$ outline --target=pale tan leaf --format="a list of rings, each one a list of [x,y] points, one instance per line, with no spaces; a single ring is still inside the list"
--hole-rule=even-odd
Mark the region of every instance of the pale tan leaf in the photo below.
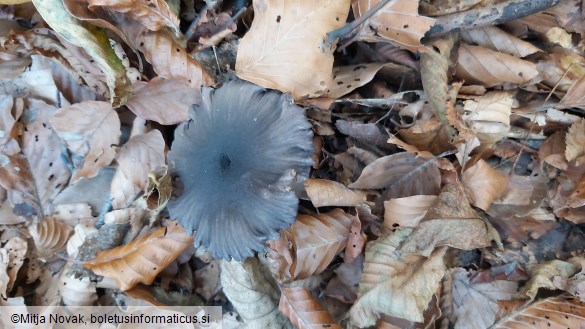
[[[373,63],[371,64],[362,64],[337,67],[333,68],[333,81],[331,85],[327,90],[324,96],[329,98],[336,99],[351,92],[352,91],[366,84],[372,80],[376,74],[385,64]]]
[[[538,155],[540,160],[554,167],[562,170],[566,170],[568,166],[567,161],[565,157],[566,147],[566,133],[563,131],[557,131],[549,137],[544,141],[539,149]]]
[[[154,121],[164,125],[176,124],[188,120],[189,118],[188,112],[191,105],[198,104],[201,97],[200,90],[191,87],[177,80],[167,80],[160,77],[156,77],[147,82],[140,81],[134,84],[135,94],[127,103],[128,108],[138,116],[144,119]]]
[[[315,298],[307,289],[302,287],[290,288],[283,287],[279,306],[280,311],[286,316],[287,316],[293,325],[300,329],[314,329],[328,327],[326,328],[341,329],[341,328],[331,317]]]
[[[465,189],[466,194],[469,199],[471,204],[485,211],[487,211],[494,200],[498,198],[506,191],[508,184],[508,178],[495,171],[485,160],[481,159],[476,164],[464,171],[462,178],[462,183]]]
[[[111,194],[113,198],[112,204],[114,209],[119,209],[124,207],[131,203],[140,192],[145,190],[148,185],[149,180],[148,175],[156,169],[165,165],[165,158],[164,153],[165,143],[159,130],[153,130],[147,133],[134,136],[119,150],[116,159],[119,165],[111,183]]]
[[[569,129],[566,135],[566,143],[565,156],[568,162],[576,159],[581,156],[585,155],[585,119],[581,119],[573,124]]]
[[[425,256],[429,256],[438,246],[448,246],[459,249],[467,250],[485,247],[490,245],[491,238],[486,223],[479,218],[468,202],[462,187],[449,184],[447,184],[439,195],[436,201],[429,209],[423,219],[411,235],[407,237],[400,247],[400,251],[408,253],[415,253]]]
[[[129,243],[110,250],[99,252],[95,259],[83,263],[84,266],[99,275],[113,279],[116,283],[118,288],[123,291],[130,289],[139,283],[150,284],[154,281],[155,277],[177,258],[187,247],[192,244],[193,237],[185,232],[178,224],[174,223],[166,227],[162,227],[151,233],[140,238],[134,240]]]
[[[579,271],[579,267],[569,262],[558,260],[553,260],[545,263],[534,265],[530,270],[532,277],[521,290],[518,294],[519,297],[523,297],[527,296],[533,300],[537,295],[539,288],[550,289],[548,290],[563,289],[566,287],[560,287],[553,282],[556,277],[565,280]]]
[[[492,87],[507,82],[517,84],[524,84],[539,75],[535,64],[510,55],[494,51],[481,47],[461,44],[459,48],[457,71],[458,77],[463,79],[468,83],[475,83],[484,85],[486,87]]]
[[[70,258],[76,258],[79,251],[79,247],[84,243],[87,237],[91,236],[95,237],[98,233],[98,231],[95,227],[90,225],[87,223],[80,223],[75,226],[73,235],[69,239],[67,243],[67,252]]]
[[[7,291],[11,291],[15,282],[16,282],[18,273],[20,269],[24,263],[25,256],[28,249],[28,245],[26,241],[22,238],[18,236],[10,238],[3,247],[8,253],[8,265],[7,272],[9,279],[7,286]]]
[[[478,29],[471,29],[459,32],[459,34],[463,40],[469,44],[476,44],[485,48],[509,54],[519,58],[522,58],[537,52],[542,51],[530,43],[520,39],[494,26],[488,26]]]
[[[310,199],[315,207],[334,206],[356,206],[366,202],[366,194],[360,191],[353,191],[338,182],[322,179],[307,179],[304,183],[305,188]]]
[[[394,154],[380,158],[368,165],[362,172],[357,181],[349,185],[350,188],[367,189],[375,189],[386,188],[385,198],[396,198],[422,194],[429,195],[438,194],[440,187],[440,175],[439,170],[433,159],[427,159],[418,157],[413,153],[404,152]]]
[[[480,329],[487,328],[494,323],[498,309],[498,300],[510,300],[516,292],[518,286],[518,282],[500,280],[483,283],[470,283],[469,275],[465,269],[461,268],[455,268],[450,273],[452,281],[448,294],[452,294],[449,307],[453,310],[450,317],[455,329]]]
[[[583,175],[579,181],[580,182],[577,182],[575,187],[567,199],[567,205],[572,208],[576,208],[580,207],[585,206],[585,175]]]
[[[71,182],[71,184],[82,178],[91,178],[96,176],[101,168],[111,163],[115,156],[115,150],[114,145],[118,145],[121,134],[120,122],[117,114],[109,103],[96,101],[87,101],[59,109],[51,119],[50,122],[57,133],[66,144],[73,155],[81,159],[79,163],[74,163],[75,169]]]
[[[97,301],[98,297],[96,289],[96,283],[90,281],[89,277],[75,278],[73,274],[68,271],[68,266],[62,272],[60,278],[59,293],[62,297],[63,304],[66,306],[93,306]]]
[[[528,323],[534,328],[560,329],[575,328],[583,329],[583,318],[585,318],[585,303],[582,303],[575,299],[547,298],[533,303],[524,305],[500,320],[490,328],[497,329],[516,329],[525,328]]]
[[[278,309],[278,304],[279,292],[277,286],[272,284],[273,280],[270,276],[269,272],[264,270],[257,258],[252,257],[242,262],[228,262],[224,260],[220,261],[221,267],[221,282],[224,292],[234,307],[245,324],[245,328],[294,328]]]
[[[220,264],[214,260],[204,267],[195,271],[194,274],[194,280],[199,283],[196,288],[196,292],[202,295],[206,300],[210,300],[221,290],[220,277]]]
[[[440,286],[440,281],[444,274],[444,268],[443,257],[447,248],[440,248],[431,254],[429,258],[415,255],[405,255],[396,250],[397,246],[411,233],[411,229],[404,229],[383,237],[368,245],[362,278],[359,286],[358,299],[350,309],[350,315],[351,323],[359,327],[368,327],[374,325],[380,314],[390,315],[412,321],[423,322],[423,312]]]
[[[510,129],[510,118],[512,107],[515,101],[514,97],[510,92],[502,91],[494,91],[473,99],[469,99],[464,102],[464,114],[462,117],[464,121],[468,122],[469,126],[476,134],[481,143],[490,145],[506,137]]]
[[[285,92],[289,92],[296,98],[307,96],[323,94],[332,85],[333,45],[325,45],[326,33],[340,27],[346,22],[350,0],[254,0],[253,4],[255,16],[249,31],[241,40],[238,47],[236,63],[236,72],[237,76],[266,88],[276,89]]]
[[[433,118],[417,124],[407,129],[400,129],[399,133],[405,142],[421,150],[426,150],[434,154],[439,154],[445,151],[452,149],[451,143],[449,142],[450,138],[446,131],[446,130],[439,120],[433,117]]]
[[[354,216],[351,226],[348,238],[344,256],[344,262],[351,262],[363,253],[362,252],[367,240],[367,236],[362,230],[362,223],[358,213],[358,216]]]
[[[135,36],[140,44],[139,50],[142,51],[147,61],[152,65],[154,70],[160,77],[171,80],[177,80],[198,90],[203,85],[213,85],[213,80],[205,70],[185,49],[180,46],[172,39],[170,35],[161,31],[157,32],[149,32]]]
[[[353,219],[352,215],[346,214],[342,209],[336,209],[328,213],[311,215],[299,214],[293,226],[281,232],[280,240],[272,240],[269,253],[273,274],[281,281],[285,282],[298,279],[303,279],[320,273],[327,268],[336,255],[345,248]]]
[[[384,40],[392,43],[402,48],[415,52],[422,46],[420,40],[436,21],[432,18],[418,15],[418,7],[419,1],[405,0],[397,0],[387,4],[366,21],[362,26],[358,33],[358,40],[372,41],[376,42]],[[378,4],[381,0],[359,0],[352,3],[353,11],[356,19],[362,16],[369,10]]]
[[[64,38],[76,46],[82,48],[87,54],[91,56],[95,63],[103,72],[110,90],[111,102],[114,107],[118,107],[124,104],[131,94],[131,85],[126,75],[126,71],[120,60],[116,55],[111,47],[107,36],[105,30],[87,24],[77,19],[68,13],[61,0],[33,0],[35,7],[48,24],[58,33]]]
[[[73,231],[73,227],[61,222],[56,218],[52,216],[44,218],[41,222],[29,226],[29,231],[33,239],[39,255],[44,257],[52,255],[64,249]]]
[[[102,7],[126,14],[129,17],[139,22],[152,31],[157,31],[166,26],[173,31],[177,38],[181,35],[179,19],[169,6],[164,0],[115,0],[88,0],[88,6],[91,11],[98,7]]]
[[[432,205],[438,197],[434,195],[414,195],[409,197],[392,199],[388,201],[384,201],[384,226],[388,228],[403,227],[416,227]]]
[[[573,82],[569,89],[560,101],[559,108],[564,108],[577,107],[583,109],[585,108],[585,73],[577,80]]]
[[[10,278],[9,278],[7,270],[9,265],[9,258],[7,250],[3,248],[0,248],[0,297],[4,299],[7,297],[8,283],[9,285]]]

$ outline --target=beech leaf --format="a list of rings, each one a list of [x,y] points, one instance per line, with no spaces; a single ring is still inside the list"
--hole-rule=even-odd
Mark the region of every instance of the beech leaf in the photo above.
[[[291,321],[297,328],[302,329],[324,328],[324,327],[336,329],[341,329],[341,328],[322,307],[312,294],[306,289],[301,287],[293,288],[287,288],[283,287],[279,307],[280,311],[291,320]]]

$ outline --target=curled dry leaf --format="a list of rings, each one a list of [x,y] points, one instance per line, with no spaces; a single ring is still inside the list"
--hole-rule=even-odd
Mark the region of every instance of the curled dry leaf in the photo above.
[[[177,258],[192,243],[193,237],[185,233],[183,229],[177,224],[173,224],[169,226],[161,228],[143,237],[136,239],[129,243],[116,248],[105,251],[99,252],[96,258],[90,261],[84,262],[83,265],[97,274],[111,279],[115,281],[119,289],[124,291],[130,289],[139,283],[150,284],[154,281],[155,277]]]
[[[371,64],[362,64],[337,67],[333,68],[333,82],[326,92],[324,96],[329,98],[336,99],[351,92],[352,91],[366,84],[372,80],[376,74],[385,64],[373,63]]]
[[[510,118],[512,107],[515,101],[514,97],[510,92],[504,91],[494,91],[473,99],[466,100],[464,104],[464,111],[463,120],[467,122],[472,130],[475,132],[480,142],[484,144],[490,145],[506,137],[510,129]]]
[[[81,159],[78,163],[74,163],[75,169],[71,182],[72,184],[83,177],[88,178],[95,177],[101,168],[111,163],[115,156],[115,150],[113,146],[118,144],[121,134],[119,116],[108,102],[87,101],[59,109],[49,121],[61,139],[66,143],[69,150],[75,158]]]
[[[557,131],[552,135],[544,141],[539,150],[538,154],[539,160],[545,162],[554,167],[562,170],[566,170],[568,166],[565,156],[566,146],[565,138],[566,134],[564,131]]]
[[[485,211],[487,211],[494,200],[498,198],[506,191],[508,184],[508,178],[495,171],[485,160],[481,159],[474,165],[466,170],[465,171],[462,176],[462,183],[465,189],[466,194],[469,199],[471,204]]]
[[[387,188],[389,193],[385,193],[386,198],[395,197],[403,197],[422,194],[429,195],[438,194],[440,190],[440,172],[433,159],[418,158],[414,153],[403,152],[394,154],[377,159],[366,167],[356,182],[349,185],[350,188],[373,189]]]
[[[521,290],[518,294],[519,297],[523,297],[528,296],[531,300],[535,299],[539,288],[543,288],[552,290],[557,289],[565,290],[567,288],[554,283],[555,281],[561,279],[566,280],[580,270],[578,266],[571,263],[559,260],[553,260],[545,263],[534,265],[530,271],[532,277]]]
[[[255,0],[253,3],[255,18],[247,34],[242,38],[238,47],[236,63],[236,72],[237,76],[266,88],[276,89],[285,92],[289,92],[296,98],[313,95],[323,94],[331,85],[332,81],[333,53],[333,45],[325,45],[326,33],[340,27],[346,22],[350,0]]]
[[[73,231],[72,227],[60,221],[56,217],[50,216],[36,224],[29,225],[29,231],[33,239],[38,252],[43,257],[49,256],[64,249]]]
[[[16,280],[18,272],[22,266],[28,249],[28,245],[26,241],[19,236],[15,236],[10,239],[2,248],[7,251],[8,259],[8,267],[7,272],[9,279],[7,286],[7,291],[11,291]]]
[[[310,291],[303,287],[289,288],[283,287],[279,306],[279,310],[286,316],[287,316],[293,325],[300,329],[310,329],[322,327],[337,329],[342,329],[331,317],[315,298]]]
[[[113,198],[112,205],[114,209],[119,209],[124,207],[131,203],[137,195],[147,187],[149,180],[148,175],[156,169],[165,165],[165,160],[164,153],[165,143],[159,130],[153,130],[147,133],[133,136],[123,147],[119,149],[116,159],[119,165],[111,183],[111,194]]]
[[[422,46],[420,40],[435,22],[433,18],[418,15],[418,1],[404,0],[397,0],[385,5],[364,23],[358,33],[357,39],[361,40],[377,42],[382,41],[388,41],[402,48],[415,52]],[[356,19],[364,15],[371,9],[378,4],[381,0],[359,0],[352,3],[353,12]]]
[[[189,119],[188,111],[190,106],[200,102],[200,91],[178,80],[168,80],[160,77],[156,77],[147,82],[139,81],[134,84],[135,94],[126,104],[131,111],[139,117],[148,120],[152,120],[164,125],[176,124],[185,121]]]
[[[239,314],[247,328],[292,328],[289,322],[278,309],[278,300],[279,294],[277,286],[272,281],[273,279],[263,270],[260,263],[257,258],[249,258],[242,262],[228,262],[224,260],[220,261],[221,267],[221,283],[223,291]]]
[[[429,208],[432,206],[438,197],[434,195],[414,195],[409,197],[392,199],[388,201],[384,201],[384,226],[388,228],[401,227],[416,227],[427,212]]]
[[[96,290],[96,283],[90,281],[89,277],[75,278],[74,275],[70,274],[67,266],[62,272],[60,278],[59,293],[62,297],[63,304],[66,306],[91,306],[96,304],[98,298]]]
[[[565,299],[556,297],[554,298],[548,298],[529,304],[525,304],[498,321],[498,322],[489,328],[496,329],[513,329],[518,328],[518,324],[525,324],[529,323],[536,328],[564,329],[569,328],[582,328],[583,320],[585,316],[585,304],[575,299]]]
[[[350,309],[350,315],[351,323],[359,327],[369,327],[375,324],[380,314],[390,315],[412,321],[423,322],[423,313],[433,296],[440,286],[440,281],[444,274],[444,268],[443,257],[447,248],[440,248],[431,254],[429,258],[415,255],[405,255],[396,250],[397,246],[413,231],[409,229],[403,229],[395,233],[382,237],[367,246],[364,267],[358,293],[358,299]]]
[[[0,249],[0,297],[4,299],[6,299],[7,295],[8,286],[10,279],[8,275],[9,258],[7,249],[1,248]]]
[[[83,49],[95,62],[105,75],[108,86],[110,90],[111,102],[114,107],[118,107],[124,104],[131,94],[131,85],[129,80],[126,75],[126,71],[121,61],[116,55],[110,45],[110,43],[105,31],[94,26],[90,27],[81,21],[69,14],[61,0],[33,0],[36,9],[48,24],[65,39],[74,45]]]
[[[339,208],[325,214],[305,215],[299,215],[295,223],[289,228],[281,232],[280,240],[272,240],[269,252],[273,275],[285,283],[291,280],[302,279],[321,273],[327,267],[337,254],[345,248],[353,219],[353,217]]]
[[[494,51],[481,47],[461,44],[459,48],[457,71],[458,76],[468,82],[481,84],[487,87],[492,87],[507,82],[518,84],[523,84],[538,76],[538,72],[535,64],[510,55]]]
[[[360,191],[353,191],[338,182],[322,179],[308,179],[303,183],[311,201],[315,207],[334,206],[357,206],[366,202],[366,194]]]
[[[569,129],[566,135],[566,143],[565,156],[568,161],[572,161],[584,155],[585,155],[585,119],[581,119],[573,124]],[[584,164],[585,159],[581,160],[578,161]]]

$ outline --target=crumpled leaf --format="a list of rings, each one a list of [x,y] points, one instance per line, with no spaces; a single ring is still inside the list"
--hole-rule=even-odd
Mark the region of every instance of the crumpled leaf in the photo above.
[[[288,320],[278,309],[279,292],[277,287],[273,282],[268,272],[263,270],[260,263],[257,258],[248,258],[243,262],[228,262],[224,260],[220,261],[221,269],[221,284],[224,292],[234,307],[245,324],[245,328],[295,328]]]
[[[119,116],[109,103],[96,101],[86,101],[59,109],[49,121],[57,133],[66,143],[72,155],[78,160],[74,162],[76,168],[71,179],[72,184],[83,177],[88,178],[95,177],[101,168],[111,163],[115,156],[115,150],[114,145],[118,145],[121,134]]]
[[[508,178],[497,172],[484,160],[480,159],[477,163],[463,172],[462,179],[462,183],[466,194],[471,204],[485,211],[487,211],[494,200],[498,198],[506,191],[508,184]]]
[[[510,55],[493,51],[482,47],[460,44],[459,51],[457,69],[457,75],[469,83],[476,83],[484,85],[486,87],[492,87],[507,82],[518,84],[523,84],[538,76],[539,72],[536,69],[536,64],[526,61]]]
[[[236,63],[236,72],[237,76],[266,88],[276,89],[285,92],[289,92],[296,98],[314,95],[324,94],[332,83],[333,51],[335,46],[325,44],[326,33],[342,26],[346,22],[350,0],[254,0],[253,4],[255,16],[249,31],[241,40],[238,47]]]
[[[5,244],[2,249],[7,250],[8,260],[8,267],[6,272],[10,280],[7,283],[7,291],[11,291],[17,279],[18,273],[24,263],[25,257],[28,249],[28,245],[27,241],[22,238],[18,236],[14,236],[8,240]]]
[[[322,179],[308,179],[303,183],[311,201],[315,207],[334,206],[356,206],[366,202],[366,194],[360,191],[353,191],[338,182]]]
[[[462,187],[449,184],[447,184],[434,203],[411,235],[407,237],[400,247],[400,251],[408,253],[414,253],[429,257],[435,248],[441,246],[448,246],[459,249],[467,250],[489,246],[491,240],[486,223],[479,218],[468,202]]]
[[[7,250],[3,248],[0,248],[0,297],[4,299],[7,297],[8,284],[9,284],[10,279],[8,275],[7,271],[9,264],[9,258]]]
[[[118,288],[123,291],[130,289],[139,283],[150,284],[154,281],[155,277],[177,258],[188,247],[192,244],[193,238],[191,235],[185,233],[181,226],[175,223],[166,227],[162,227],[151,233],[140,238],[134,240],[127,244],[108,250],[99,252],[93,260],[84,262],[83,266],[102,276],[107,277],[115,281]]]
[[[489,146],[498,141],[506,137],[510,129],[510,117],[513,105],[515,100],[511,92],[503,91],[493,91],[481,96],[471,99],[466,100],[464,104],[464,111],[463,120],[467,122],[472,130],[475,132],[480,142]]]
[[[290,288],[283,287],[279,307],[280,311],[291,320],[291,323],[300,329],[309,329],[321,327],[324,327],[336,329],[342,329],[323,308],[308,289],[302,287]]]
[[[44,257],[49,256],[64,249],[70,236],[73,232],[73,228],[67,224],[60,221],[55,216],[50,216],[45,218],[39,223],[29,226],[29,231],[34,241],[36,247],[40,255]]]
[[[116,159],[119,165],[117,170],[112,180],[111,187],[112,205],[114,209],[119,209],[124,207],[131,203],[140,192],[145,190],[148,185],[149,180],[148,175],[156,169],[165,165],[164,149],[165,145],[162,135],[159,130],[153,130],[145,134],[141,134],[134,136],[122,147],[118,151]]]
[[[281,232],[280,240],[273,240],[269,242],[269,254],[273,273],[275,277],[284,282],[292,280],[303,279],[320,273],[329,265],[336,255],[345,248],[354,216],[350,215],[338,208],[328,213],[309,215],[299,214],[293,226]]]
[[[378,239],[367,247],[363,273],[359,288],[358,299],[350,309],[350,315],[351,323],[359,327],[368,327],[374,325],[380,314],[390,315],[412,321],[423,322],[423,313],[433,296],[437,291],[440,285],[440,281],[444,274],[444,268],[443,257],[447,248],[440,248],[431,254],[429,258],[416,255],[407,255],[396,250],[397,246],[411,233],[411,229],[405,229]]]
[[[576,159],[581,156],[585,155],[585,119],[581,119],[573,124],[569,129],[566,135],[566,145],[565,156],[568,162]],[[585,160],[583,160],[579,162],[585,162]]]
[[[571,263],[559,260],[554,260],[544,263],[535,265],[530,271],[532,277],[521,290],[517,295],[522,297],[527,296],[532,300],[536,297],[539,288],[552,289],[550,290],[559,289],[563,289],[559,285],[554,283],[556,277],[565,280],[576,273],[580,270],[578,266]]]
[[[99,28],[75,18],[68,13],[61,0],[33,0],[33,4],[41,15],[53,29],[67,40],[76,46],[84,49],[87,54],[91,56],[95,63],[103,72],[110,90],[111,100],[112,106],[115,108],[125,104],[132,91],[130,82],[126,75],[126,71],[121,61],[116,55],[111,47],[105,31]]]
[[[498,309],[498,300],[510,300],[517,290],[518,284],[517,282],[501,280],[483,283],[470,283],[469,275],[465,269],[461,268],[454,268],[449,275],[449,280],[452,280],[450,291],[444,293],[452,295],[448,298],[452,311],[450,317],[455,329],[482,329],[487,328],[494,323]]]
[[[134,84],[135,94],[126,104],[131,111],[139,117],[148,120],[155,121],[164,125],[170,125],[189,120],[188,112],[191,105],[199,103],[201,99],[200,90],[189,86],[178,80],[168,80],[160,77],[156,77],[147,82],[138,81]]]
[[[388,41],[402,48],[415,52],[422,46],[420,40],[435,22],[433,18],[418,15],[418,5],[419,1],[405,0],[398,0],[384,6],[364,23],[359,31],[357,36],[358,40],[362,40],[375,42],[384,41]],[[378,4],[381,0],[359,0],[352,3],[353,11],[356,19],[362,16],[369,10]]]

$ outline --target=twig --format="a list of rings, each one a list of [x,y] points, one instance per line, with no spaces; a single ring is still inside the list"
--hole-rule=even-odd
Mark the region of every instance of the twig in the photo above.
[[[426,34],[427,37],[444,35],[453,32],[492,25],[500,24],[536,13],[547,9],[558,4],[560,0],[510,0],[505,2],[491,6],[483,8],[474,9],[454,14],[437,17],[436,23]]]
[[[356,29],[369,18],[373,15],[379,10],[387,4],[396,2],[398,0],[382,0],[372,8],[363,15],[351,22],[337,29],[327,33],[327,40],[329,44],[333,44],[337,40],[342,38],[351,33]]]

